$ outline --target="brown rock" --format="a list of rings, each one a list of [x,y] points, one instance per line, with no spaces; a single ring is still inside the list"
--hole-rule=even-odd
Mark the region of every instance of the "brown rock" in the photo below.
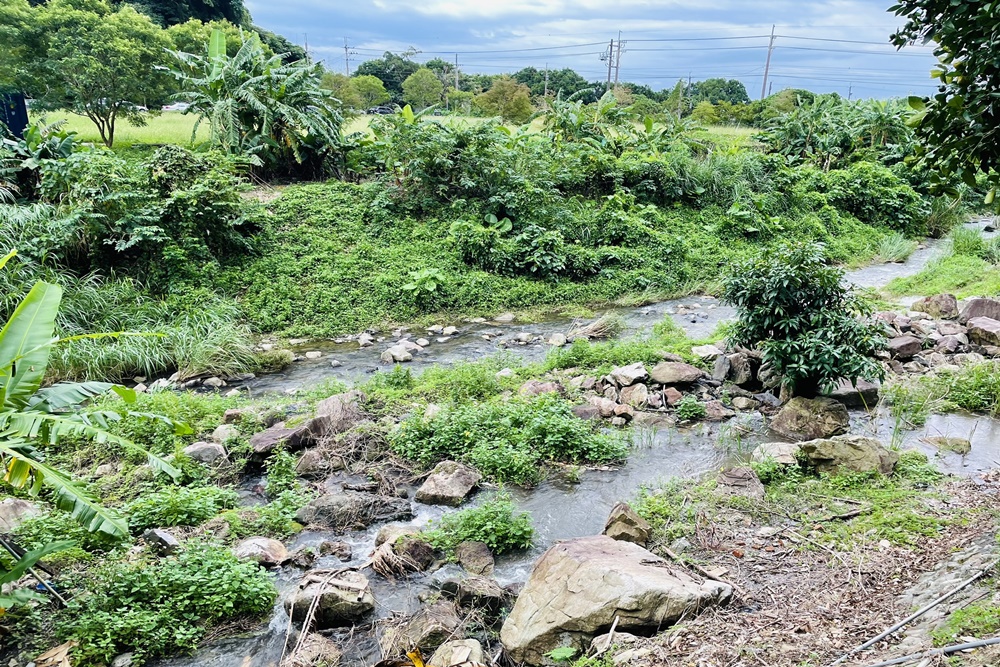
[[[536,396],[548,393],[565,394],[564,388],[558,382],[544,382],[537,380],[528,380],[518,390],[518,395],[529,397]]]
[[[456,547],[455,554],[456,558],[461,566],[468,572],[475,575],[488,575],[492,573],[494,568],[494,556],[486,543],[475,541],[466,541],[461,543]]]
[[[844,405],[830,398],[809,399],[797,397],[790,400],[779,412],[770,423],[771,430],[787,439],[798,441],[825,438],[846,432],[849,427],[849,415]]]
[[[458,506],[477,486],[482,477],[478,472],[467,466],[453,461],[443,461],[434,468],[430,475],[416,493],[415,498],[419,503]]]
[[[920,352],[922,348],[922,344],[919,338],[909,335],[905,335],[894,338],[889,341],[888,348],[892,358],[904,360],[909,359]]]
[[[821,473],[837,474],[845,471],[866,472],[876,470],[886,475],[890,474],[899,458],[899,454],[883,447],[880,442],[874,439],[856,435],[841,435],[826,439],[818,439],[800,443],[801,451],[805,454]]]
[[[656,365],[650,372],[650,376],[653,381],[660,384],[668,385],[693,383],[707,375],[703,370],[689,364],[675,362],[665,361]]]
[[[649,392],[645,384],[636,384],[623,388],[620,393],[620,398],[621,402],[637,408],[644,407],[647,403]]]
[[[959,315],[958,303],[956,297],[951,294],[940,294],[923,298],[914,303],[911,309],[914,311],[923,312],[936,319],[957,319]]]
[[[666,401],[667,405],[672,407],[678,403],[683,397],[682,393],[673,387],[668,387],[664,389],[663,394]]]
[[[992,298],[974,298],[967,301],[961,311],[959,318],[959,324],[966,324],[971,320],[980,317],[985,317],[1000,321],[1000,300]]]
[[[644,545],[648,542],[652,529],[649,523],[635,512],[629,504],[623,502],[617,504],[611,511],[605,526],[603,533],[613,539]]]
[[[1000,321],[987,317],[976,317],[968,321],[968,336],[971,342],[983,345],[1000,345]]]

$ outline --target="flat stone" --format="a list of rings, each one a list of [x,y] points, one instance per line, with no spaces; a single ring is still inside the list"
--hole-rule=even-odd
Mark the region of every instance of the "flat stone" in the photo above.
[[[944,336],[963,334],[967,332],[966,327],[955,322],[942,321],[938,323],[937,328],[938,333]]]
[[[413,357],[410,351],[401,345],[395,345],[384,351],[380,356],[381,361],[388,364],[395,363],[403,363],[412,361]]]
[[[37,504],[18,498],[9,497],[0,502],[0,532],[9,533],[21,526],[24,521],[41,516],[43,513],[41,509]]]
[[[484,654],[480,642],[474,639],[446,641],[435,651],[428,664],[445,667],[453,665],[471,665],[484,663]]]
[[[654,382],[665,385],[686,384],[690,384],[708,375],[701,369],[689,364],[675,362],[665,361],[659,363],[651,370],[649,375]]]
[[[323,354],[321,351],[309,351],[305,353],[306,359],[310,360],[314,360],[322,358]]]
[[[673,387],[668,386],[664,389],[663,394],[667,405],[672,407],[682,400],[683,395],[680,391]]]
[[[711,400],[704,403],[706,414],[704,419],[708,421],[723,421],[734,417],[736,413],[727,407],[719,400]]]
[[[966,301],[960,313],[959,320],[959,324],[967,324],[970,320],[981,317],[985,317],[1000,321],[1000,299],[990,298],[973,298]]]
[[[705,345],[703,346],[695,346],[691,348],[691,353],[696,356],[707,361],[712,361],[724,353],[716,345]]]
[[[556,347],[561,347],[566,345],[568,341],[566,336],[561,333],[556,333],[551,335],[548,341],[549,344]]]
[[[968,439],[952,437],[927,437],[922,439],[923,442],[934,446],[942,450],[954,452],[963,455],[968,455],[971,451],[971,443]]]
[[[611,371],[610,375],[613,379],[615,383],[622,387],[629,386],[646,379],[649,375],[641,361],[637,363],[617,368]]]
[[[429,652],[435,649],[458,634],[463,623],[453,603],[441,600],[415,613],[404,623],[386,631],[380,643],[384,654],[389,655],[407,651],[414,647],[418,647]]]
[[[796,465],[798,462],[797,456],[801,449],[799,443],[777,442],[759,444],[753,451],[751,455],[751,460],[758,463],[763,463],[769,461],[780,464],[787,465]]]
[[[760,406],[760,402],[752,398],[741,396],[737,396],[732,399],[733,407],[740,410],[753,410]]]
[[[624,419],[627,422],[632,420],[635,415],[635,410],[630,405],[620,404],[615,407],[613,412],[614,416]]]
[[[722,494],[740,496],[762,500],[765,496],[764,486],[752,468],[744,466],[739,466],[726,469],[720,472],[717,478],[716,492]]]
[[[326,477],[332,472],[344,469],[346,466],[342,457],[329,455],[318,449],[312,449],[304,452],[300,457],[296,464],[295,471],[297,475],[309,479],[321,479]]]
[[[828,437],[846,432],[849,427],[849,416],[845,405],[830,398],[809,399],[801,397],[794,397],[783,407],[770,423],[770,429],[781,436],[795,441],[811,440]]]
[[[601,410],[595,405],[586,404],[584,405],[576,405],[571,409],[574,415],[579,418],[585,420],[598,420],[601,416]]]
[[[231,424],[226,424],[224,423],[213,430],[211,438],[214,443],[225,444],[231,440],[239,439],[240,435],[239,430]]]
[[[563,394],[565,390],[559,383],[551,381],[547,382],[536,380],[528,380],[518,390],[519,395],[529,397],[549,393]]]
[[[415,499],[419,502],[427,504],[459,506],[478,484],[482,477],[477,471],[465,465],[452,461],[443,461],[436,465],[430,475],[416,492]]]
[[[872,410],[879,403],[881,384],[861,379],[856,380],[856,386],[846,379],[840,379],[828,396],[848,407],[864,407]]]
[[[494,321],[502,323],[509,323],[515,321],[515,315],[511,313],[507,312],[496,316],[493,319]]]
[[[968,336],[970,341],[982,345],[1000,345],[1000,321],[987,317],[976,317],[968,321]]]
[[[801,450],[817,468],[818,472],[836,474],[847,471],[856,472],[878,471],[887,475],[891,473],[899,458],[899,453],[884,448],[878,440],[858,435],[849,434],[836,436],[826,439],[818,439],[800,443]]]
[[[613,400],[607,398],[596,396],[592,396],[587,399],[589,403],[598,409],[600,416],[604,418],[610,418],[614,416],[614,412],[618,404]]]

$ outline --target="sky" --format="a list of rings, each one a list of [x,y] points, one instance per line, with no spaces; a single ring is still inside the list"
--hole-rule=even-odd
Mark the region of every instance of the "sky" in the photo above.
[[[378,57],[385,51],[419,50],[412,58],[420,63],[439,56],[453,63],[457,54],[461,71],[483,73],[513,72],[524,67],[573,68],[589,80],[606,79],[609,41],[622,39],[620,80],[649,85],[655,90],[672,87],[678,79],[737,78],[744,83],[752,99],[760,98],[772,27],[775,33],[768,83],[770,93],[793,86],[859,98],[883,98],[932,93],[935,87],[928,73],[935,60],[929,47],[921,45],[898,51],[888,43],[888,37],[902,22],[886,11],[892,0],[349,0],[285,0],[279,3],[250,0],[246,2],[257,24],[307,46],[311,55],[335,71],[354,70],[361,61]]]

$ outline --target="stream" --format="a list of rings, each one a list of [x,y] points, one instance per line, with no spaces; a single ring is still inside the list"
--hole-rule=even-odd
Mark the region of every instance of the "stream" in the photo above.
[[[774,439],[766,434],[762,415],[745,413],[724,424],[702,423],[690,428],[641,426],[630,430],[633,446],[627,463],[616,469],[588,469],[575,484],[559,477],[550,478],[530,490],[512,489],[519,508],[530,513],[536,530],[534,548],[497,559],[495,578],[502,585],[526,580],[537,557],[556,541],[601,533],[610,509],[617,503],[634,497],[638,490],[670,477],[698,477],[717,469],[728,459],[749,451],[760,442]],[[1000,466],[1000,420],[955,414],[930,417],[924,427],[896,435],[903,448],[916,448],[938,458],[942,471],[966,475]],[[350,385],[383,368],[378,356],[399,337],[383,333],[384,340],[364,349],[355,342],[312,342],[296,352],[322,351],[322,358],[298,361],[285,370],[251,380],[246,386],[250,393],[287,392],[335,378]],[[452,322],[460,331],[442,343],[421,328],[408,331],[412,340],[424,337],[433,342],[406,365],[416,373],[427,366],[479,359],[503,350],[498,341],[513,341],[519,333],[547,338],[554,333],[565,333],[581,323],[567,318],[552,318],[532,323]],[[269,625],[251,634],[214,641],[189,657],[157,661],[158,667],[277,667],[289,622],[279,599]],[[625,336],[646,334],[669,314],[692,338],[703,338],[736,312],[711,297],[692,297],[633,308],[617,308],[595,314],[618,313],[626,323]],[[462,575],[459,567],[453,565],[393,582],[369,572],[377,607],[371,621],[418,610],[421,596],[448,578]],[[862,287],[880,288],[894,278],[915,274],[940,252],[939,243],[932,240],[904,263],[875,265],[847,272],[846,280]],[[330,540],[347,541],[353,548],[352,566],[364,563],[371,552],[380,524],[363,531],[342,535],[327,531],[304,531],[288,544],[289,550]],[[346,630],[332,637],[344,649],[343,665],[371,665],[380,658],[374,634],[360,627],[356,633]],[[884,443],[893,440],[894,424],[886,415],[871,415],[852,410],[852,432],[878,436]],[[973,442],[971,455],[940,453],[920,438],[939,435],[969,438]],[[538,343],[506,347],[512,362],[542,360],[551,346]],[[282,598],[293,590],[304,571],[288,566],[276,572],[276,582]],[[444,508],[413,503],[414,519],[408,525],[422,527],[442,515]],[[347,565],[331,556],[317,558],[314,568],[338,568]],[[346,476],[330,478],[327,485],[356,480]]]

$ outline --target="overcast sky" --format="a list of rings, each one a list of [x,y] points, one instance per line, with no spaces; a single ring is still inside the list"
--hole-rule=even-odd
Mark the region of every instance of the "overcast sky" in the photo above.
[[[621,79],[660,88],[670,87],[680,78],[726,77],[742,79],[753,99],[760,95],[771,26],[777,24],[770,79],[773,93],[785,87],[803,87],[820,92],[834,91],[859,97],[887,97],[934,92],[929,72],[934,60],[928,47],[911,47],[900,53],[888,44],[888,37],[900,22],[885,10],[893,3],[887,0],[504,0],[287,0],[282,2],[247,0],[256,23],[301,44],[307,41],[310,53],[335,71],[345,71],[345,37],[350,49],[350,68],[387,50],[400,52],[412,47],[421,52],[413,58],[421,62],[437,56],[454,62],[456,52],[462,71],[490,73],[511,72],[527,66],[575,69],[591,81],[607,77],[607,66],[600,57],[620,31],[625,44],[621,60]]]

